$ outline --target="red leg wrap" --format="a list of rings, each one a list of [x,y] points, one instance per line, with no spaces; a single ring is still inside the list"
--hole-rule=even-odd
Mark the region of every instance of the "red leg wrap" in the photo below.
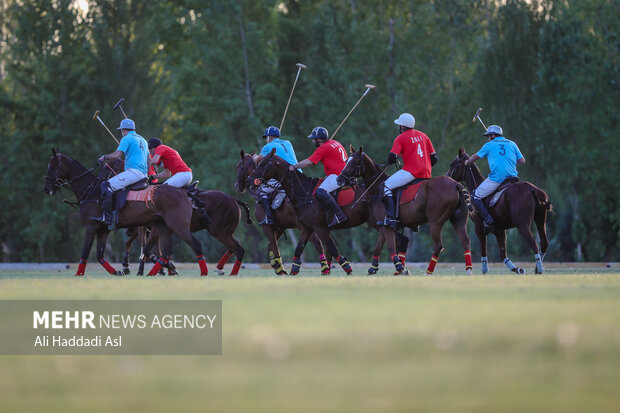
[[[207,265],[205,260],[204,255],[198,255],[197,258],[201,273],[200,274],[201,276],[205,276],[208,275],[208,270]]]
[[[468,269],[472,269],[473,268],[472,263],[471,252],[470,250],[466,250],[464,256],[465,256],[466,270]]]
[[[434,271],[438,258],[437,256],[433,255],[427,269],[427,274],[432,274]]]
[[[165,263],[169,262],[168,261],[162,258],[159,258],[155,265],[147,275],[149,276],[153,276],[157,275],[159,271]]]
[[[406,256],[406,252],[399,252],[398,255],[401,262],[403,266],[405,266]]]
[[[83,259],[80,259],[80,262],[77,271],[75,275],[78,276],[84,276],[85,272],[86,264],[87,264],[87,260]]]
[[[216,267],[218,270],[222,270],[224,266],[228,261],[232,255],[232,253],[230,250],[226,250],[226,251],[220,259]]]
[[[239,270],[241,266],[241,261],[237,260],[236,260],[231,273],[230,274],[231,276],[235,276],[238,275]]]
[[[112,275],[116,275],[116,270],[103,258],[99,260],[100,264]]]

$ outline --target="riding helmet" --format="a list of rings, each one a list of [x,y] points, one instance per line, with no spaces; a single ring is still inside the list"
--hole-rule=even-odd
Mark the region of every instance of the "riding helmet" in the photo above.
[[[126,118],[121,121],[120,126],[117,130],[127,129],[128,130],[135,130],[135,124],[133,120]]]
[[[314,128],[308,138],[315,139],[327,139],[329,138],[329,134],[326,128],[319,126]]]
[[[501,127],[497,125],[490,125],[487,129],[483,136],[485,136],[493,134],[500,136],[503,136],[503,131]]]
[[[408,113],[402,113],[399,117],[398,119],[394,120],[394,123],[400,126],[403,126],[408,128],[413,129],[415,125],[415,120],[414,116]]]
[[[263,138],[270,136],[280,137],[280,129],[274,126],[269,126],[265,131]]]

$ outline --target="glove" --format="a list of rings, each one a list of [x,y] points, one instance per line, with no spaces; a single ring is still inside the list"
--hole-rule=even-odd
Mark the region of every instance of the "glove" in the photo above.
[[[387,165],[390,165],[396,163],[397,157],[397,155],[391,152],[388,155],[386,162]]]
[[[101,164],[105,162],[105,156],[106,155],[102,156],[98,159],[98,164]]]
[[[436,153],[434,153],[430,155],[431,165],[432,166],[433,166],[438,162],[438,158],[436,154]]]
[[[148,175],[148,184],[152,184],[155,178],[154,179],[154,175]]]

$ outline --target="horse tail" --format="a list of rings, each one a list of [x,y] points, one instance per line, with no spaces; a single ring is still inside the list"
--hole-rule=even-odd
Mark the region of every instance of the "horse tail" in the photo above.
[[[254,223],[253,222],[250,215],[250,210],[248,204],[242,201],[235,199],[238,205],[244,209],[246,213],[246,223],[250,224]]]
[[[470,194],[469,193],[465,187],[459,183],[456,183],[456,188],[459,193],[460,198],[463,200],[470,214],[473,214],[475,210],[471,202]]]
[[[534,186],[531,190],[531,192],[534,198],[537,207],[541,207],[545,209],[547,211],[552,212],[553,208],[551,202],[548,201],[548,197],[546,193],[542,190]]]

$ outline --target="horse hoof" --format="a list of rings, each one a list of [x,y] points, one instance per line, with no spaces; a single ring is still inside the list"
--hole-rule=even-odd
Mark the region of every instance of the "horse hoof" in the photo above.
[[[472,271],[471,269],[467,269],[466,271],[466,275],[472,275]]]
[[[221,275],[220,276],[225,274],[225,272],[224,271],[220,269],[216,269],[215,271],[217,275]]]
[[[377,274],[377,269],[373,267],[372,267],[368,269],[368,275],[373,275]]]
[[[516,268],[512,270],[514,272],[521,275],[527,274],[526,273],[524,269],[520,267],[516,267]]]
[[[115,274],[115,276],[123,276],[125,275],[122,271],[118,270],[117,270]]]
[[[330,271],[329,270],[327,271],[323,271],[321,272],[321,276],[328,276],[330,275]]]
[[[144,275],[143,272],[139,272],[135,275],[139,276],[143,276]]]
[[[123,267],[123,271],[122,269],[124,275],[129,275],[130,273],[130,268],[126,267],[124,269]]]

